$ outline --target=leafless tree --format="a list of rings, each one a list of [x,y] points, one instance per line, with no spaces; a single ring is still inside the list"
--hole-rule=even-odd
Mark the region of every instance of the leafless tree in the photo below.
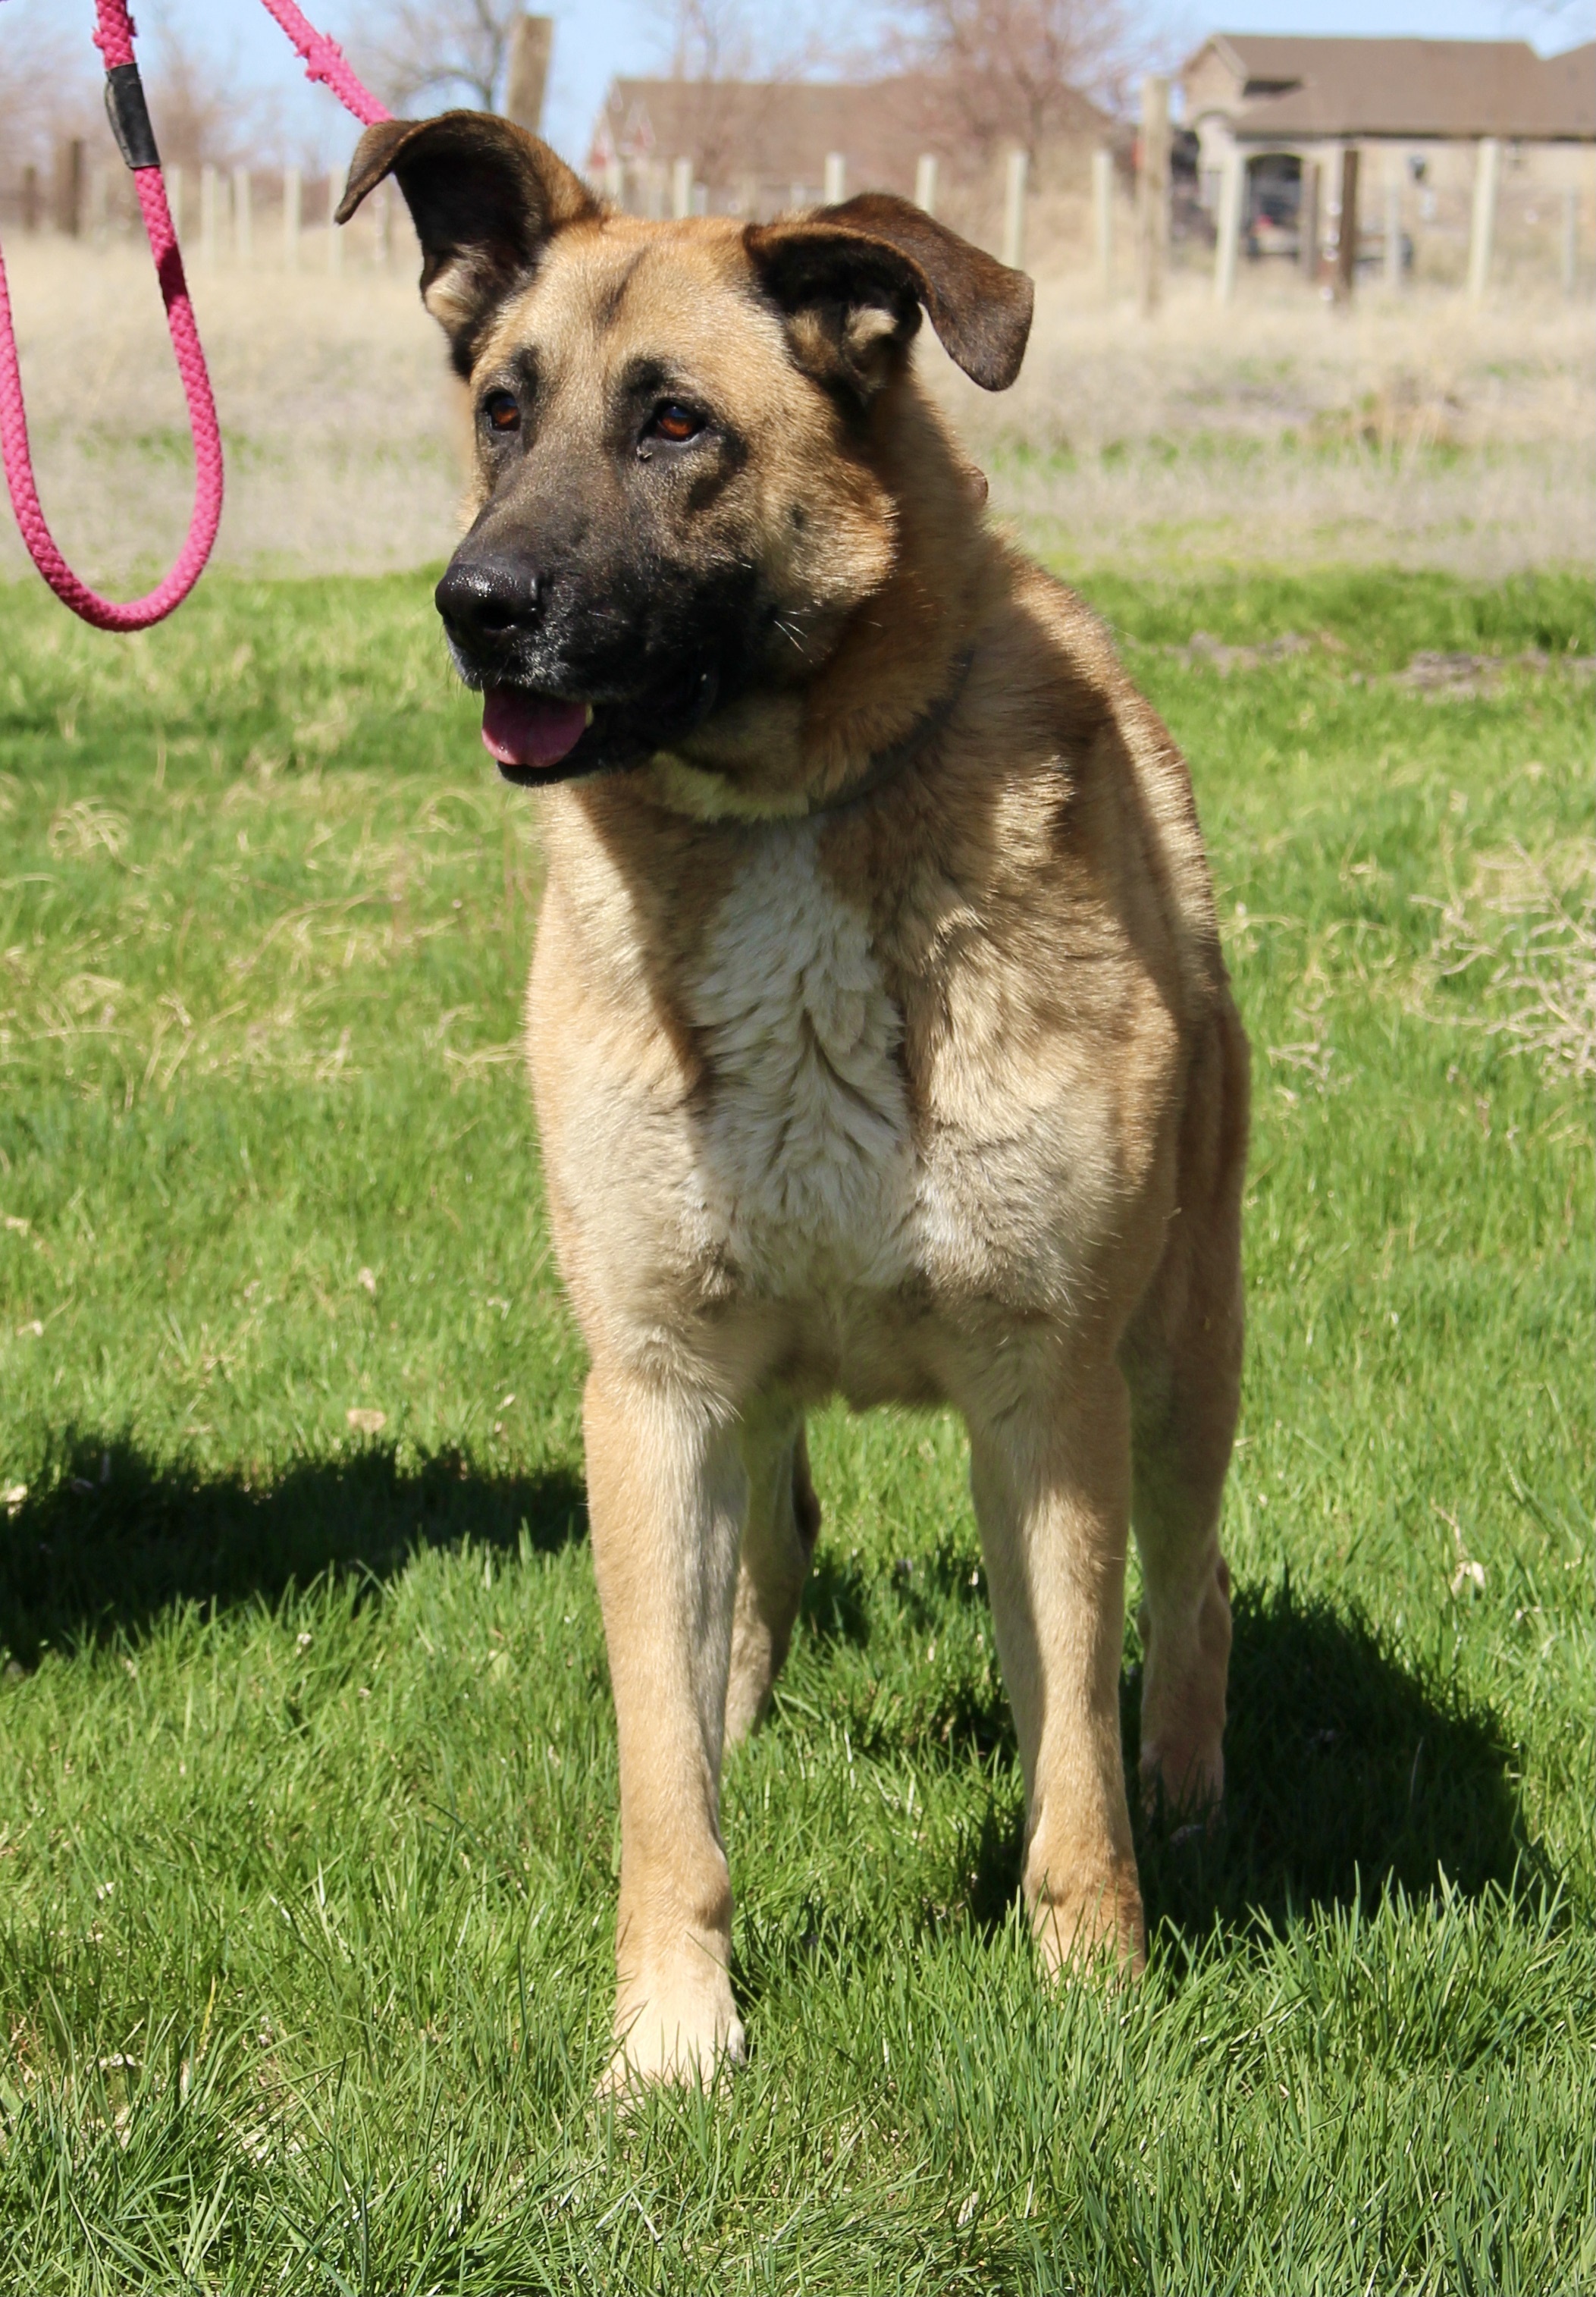
[[[827,73],[842,61],[843,50],[835,25],[835,0],[792,0],[779,8],[760,0],[647,0],[646,10],[672,78],[696,83],[785,81]]]
[[[255,102],[235,95],[235,77],[219,67],[216,55],[167,21],[158,22],[153,54],[146,67],[151,106],[163,161],[193,169],[206,164],[225,168],[262,161],[276,140],[269,119],[269,99]]]
[[[503,97],[514,29],[525,10],[524,0],[364,0],[354,14],[360,54],[391,105],[401,111],[422,103],[440,106],[452,99],[494,111]]]
[[[652,20],[656,54],[681,93],[671,116],[672,156],[690,158],[697,178],[717,185],[727,182],[733,155],[757,150],[777,87],[819,71],[833,59],[820,14],[826,0],[793,0],[780,12],[756,0],[645,0],[646,15]]]
[[[94,60],[84,37],[72,37],[63,25],[20,12],[0,22],[0,152],[6,181],[24,166],[46,164],[57,136],[82,136],[94,125],[95,90],[90,64]]]
[[[1117,111],[1131,76],[1147,63],[1151,47],[1131,0],[909,0],[898,20],[894,48],[901,60],[917,63],[939,87],[950,126],[985,149],[1017,143],[1038,169],[1049,142],[1081,119],[1083,97]]]

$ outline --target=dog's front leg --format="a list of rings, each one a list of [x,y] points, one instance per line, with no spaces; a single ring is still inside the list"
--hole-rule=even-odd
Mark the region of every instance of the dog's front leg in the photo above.
[[[1139,1969],[1144,1948],[1141,1909],[1123,1770],[1118,1708],[1130,1481],[1130,1415],[1123,1377],[1111,1363],[1086,1375],[1074,1365],[1044,1392],[970,1413],[971,1480],[988,1568],[998,1646],[1016,1719],[1028,1804],[1023,1885],[1039,1942],[1051,1969],[1107,1955]]]
[[[729,1986],[731,1890],[719,1827],[719,1791],[733,1609],[747,1486],[735,1423],[697,1398],[598,1367],[589,1375],[585,1401],[587,1471],[594,1553],[617,1715],[621,1804],[621,1865],[617,1929],[616,2051],[606,2086],[661,2079],[710,2082],[718,2062],[740,2059],[745,2040]]]

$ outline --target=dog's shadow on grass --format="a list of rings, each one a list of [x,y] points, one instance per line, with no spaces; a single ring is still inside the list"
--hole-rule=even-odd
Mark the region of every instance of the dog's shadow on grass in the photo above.
[[[390,1447],[373,1445],[343,1456],[303,1461],[259,1484],[241,1472],[210,1473],[149,1461],[137,1449],[114,1438],[76,1433],[62,1441],[54,1471],[0,1515],[0,1644],[12,1661],[31,1668],[45,1645],[70,1649],[120,1631],[136,1635],[175,1602],[219,1608],[278,1596],[328,1573],[378,1583],[395,1574],[417,1548],[457,1545],[466,1539],[514,1553],[523,1543],[549,1552],[585,1535],[588,1512],[580,1478],[564,1467],[531,1475],[486,1472],[454,1450],[401,1465]]]
[[[1512,1778],[1512,1741],[1491,1710],[1469,1700],[1453,1680],[1408,1661],[1366,1618],[1283,1584],[1265,1593],[1240,1591],[1235,1607],[1224,1812],[1211,1828],[1164,1813],[1137,1819],[1137,1850],[1149,1935],[1164,1923],[1194,1941],[1221,1925],[1245,1932],[1264,1921],[1275,1928],[1312,1907],[1375,1907],[1389,1887],[1425,1896],[1448,1883],[1470,1897],[1494,1884],[1552,1880],[1543,1855],[1533,1845]],[[984,1829],[971,1883],[971,1913],[984,1922],[1000,1919],[1014,1900],[1020,1859],[1019,1836],[1008,1824]],[[1131,1669],[1121,1688],[1127,1773],[1135,1780],[1139,1736],[1139,1674]]]

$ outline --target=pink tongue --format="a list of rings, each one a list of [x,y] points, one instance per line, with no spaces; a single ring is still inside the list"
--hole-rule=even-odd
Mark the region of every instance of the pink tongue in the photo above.
[[[500,686],[488,689],[484,698],[482,741],[498,764],[543,770],[559,762],[574,747],[585,730],[588,717],[584,705]]]

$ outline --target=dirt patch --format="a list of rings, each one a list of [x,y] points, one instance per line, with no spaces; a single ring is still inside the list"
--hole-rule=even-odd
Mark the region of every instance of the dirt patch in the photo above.
[[[1415,655],[1404,671],[1392,675],[1390,684],[1421,693],[1429,700],[1469,699],[1490,696],[1499,691],[1512,671],[1543,676],[1556,669],[1587,683],[1596,671],[1596,655],[1554,655],[1533,648],[1510,655],[1425,651]]]

